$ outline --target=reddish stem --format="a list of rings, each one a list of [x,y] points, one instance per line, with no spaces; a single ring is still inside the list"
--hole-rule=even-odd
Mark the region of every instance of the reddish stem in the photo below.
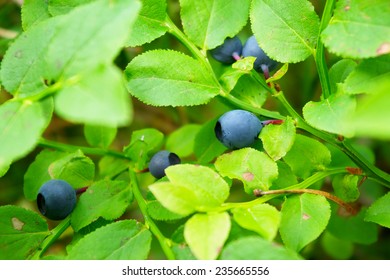
[[[285,121],[283,120],[265,120],[267,121],[262,121],[262,123],[265,127],[265,125],[273,124],[278,125],[283,123]]]
[[[241,59],[240,55],[236,52],[233,52],[232,57],[237,61]]]
[[[76,195],[79,195],[85,192],[89,187],[90,186],[84,186],[86,187],[81,187],[83,188],[76,189]]]

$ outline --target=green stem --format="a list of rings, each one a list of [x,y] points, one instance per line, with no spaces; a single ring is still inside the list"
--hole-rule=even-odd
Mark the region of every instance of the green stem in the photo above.
[[[334,8],[335,0],[327,0],[324,9],[323,14],[321,19],[320,28],[317,41],[317,47],[315,57],[316,65],[322,89],[322,98],[325,99],[330,96],[331,92],[331,88],[329,78],[328,69],[326,63],[325,55],[324,46],[321,40],[321,35],[322,31],[326,28],[332,16],[333,8]]]
[[[46,148],[50,148],[62,151],[71,152],[73,152],[77,150],[81,150],[83,153],[88,154],[102,156],[111,156],[124,159],[128,159],[124,154],[116,151],[105,149],[96,148],[81,146],[66,144],[48,140],[41,138],[38,143],[39,146]]]
[[[62,234],[70,225],[70,216],[68,216],[52,230],[49,236],[45,238],[41,245],[41,248],[35,252],[31,259],[40,259],[45,252]]]
[[[346,155],[350,157],[353,162],[357,164],[360,168],[364,170],[365,174],[372,179],[387,187],[390,187],[390,174],[387,173],[381,170],[371,163],[355,150],[346,138],[340,142],[335,135],[316,129],[311,126],[294,110],[290,104],[286,99],[283,92],[277,92],[274,96],[279,100],[289,113],[296,121],[296,126],[325,141],[343,151]]]
[[[136,175],[134,171],[130,169],[129,171],[132,184],[133,193],[136,200],[138,204],[142,214],[144,216],[145,224],[157,238],[163,251],[169,260],[176,260],[175,255],[171,248],[172,244],[171,240],[166,238],[161,232],[148,213],[147,208],[146,202],[141,193],[138,183]]]

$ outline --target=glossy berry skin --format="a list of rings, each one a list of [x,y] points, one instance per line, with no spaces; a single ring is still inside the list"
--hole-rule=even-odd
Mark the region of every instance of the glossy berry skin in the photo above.
[[[277,62],[268,57],[265,53],[259,46],[254,35],[250,36],[243,47],[242,53],[243,57],[246,57],[251,56],[256,57],[256,59],[254,63],[254,69],[259,72],[263,72],[264,74],[265,67],[267,67],[266,71],[272,71],[277,66]]]
[[[218,140],[227,147],[231,149],[237,149],[250,146],[254,143],[263,127],[262,123],[255,115],[250,112],[243,110],[232,110],[222,115],[218,120],[215,127],[215,133]]]
[[[220,62],[224,64],[231,64],[235,62],[240,56],[242,51],[242,44],[239,38],[238,37],[235,37],[231,38],[226,38],[223,44],[220,46],[210,51],[211,54],[213,58]]]
[[[39,190],[37,197],[37,203],[39,210],[41,214],[52,220],[61,220],[68,216],[73,210],[76,204],[76,192],[69,183],[63,180],[59,180],[53,179],[43,184]]]
[[[156,178],[159,179],[165,176],[165,169],[171,165],[180,164],[181,162],[180,158],[174,153],[164,150],[163,151],[157,152],[151,159],[149,165],[149,170],[152,175]]]

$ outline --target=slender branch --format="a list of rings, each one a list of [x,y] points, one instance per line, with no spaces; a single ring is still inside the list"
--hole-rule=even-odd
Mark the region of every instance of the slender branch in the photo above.
[[[329,78],[328,70],[325,57],[324,46],[321,40],[321,35],[322,31],[326,28],[332,16],[333,8],[334,8],[335,0],[327,0],[324,9],[323,14],[321,19],[320,28],[317,41],[317,47],[315,57],[316,65],[322,89],[322,98],[325,99],[331,95],[331,88]]]
[[[356,214],[356,209],[351,205],[345,202],[339,198],[327,192],[319,190],[309,189],[297,189],[285,190],[281,189],[283,190],[275,190],[261,191],[257,192],[257,196],[269,195],[288,194],[292,193],[293,194],[300,194],[307,193],[319,195],[323,196],[333,201],[342,207],[346,209],[349,213],[354,214]]]
[[[146,202],[141,193],[138,183],[136,175],[134,171],[130,169],[129,172],[132,185],[133,191],[134,196],[138,204],[142,214],[144,216],[145,224],[151,231],[156,237],[159,242],[162,249],[169,260],[176,260],[175,255],[171,248],[172,244],[171,240],[166,238],[161,232],[157,226],[149,215],[147,211],[147,207]]]
[[[122,153],[116,151],[105,149],[96,148],[81,146],[73,145],[47,140],[43,138],[41,138],[38,143],[39,146],[46,148],[50,148],[62,151],[73,152],[77,150],[81,150],[83,153],[88,154],[102,156],[111,156],[124,159],[129,159],[127,156]]]
[[[35,255],[32,255],[31,259],[40,259],[42,256],[46,251],[62,234],[70,225],[70,216],[68,216],[60,223],[53,229],[51,230],[51,234],[45,238],[40,247],[42,247],[33,254]]]
[[[347,169],[343,168],[338,168],[334,169],[330,169],[318,172],[307,178],[303,181],[299,183],[293,185],[282,190],[306,189],[315,183],[329,176],[337,174],[349,173]],[[235,208],[249,208],[256,205],[266,202],[278,196],[277,194],[270,195],[264,196],[247,202],[229,203],[225,203],[220,206],[216,211],[224,211]],[[254,190],[254,194],[261,192],[263,190]]]

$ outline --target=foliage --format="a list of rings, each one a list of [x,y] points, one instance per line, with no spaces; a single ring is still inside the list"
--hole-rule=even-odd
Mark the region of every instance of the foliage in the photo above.
[[[19,9],[9,11],[21,17],[19,24],[0,20],[13,36],[0,39],[0,84],[0,177],[7,190],[23,189],[23,195],[0,206],[0,259],[137,259],[156,258],[179,259],[251,259],[360,258],[354,252],[355,248],[379,248],[387,237],[383,228],[390,228],[389,175],[384,169],[389,166],[389,148],[383,143],[390,139],[389,113],[390,101],[390,7],[387,0],[363,1],[334,1],[282,0],[208,1],[182,0],[178,3],[162,0],[118,0],[26,1]],[[219,115],[233,108],[255,113],[265,125],[253,146],[229,151],[216,138],[214,128]],[[67,180],[80,194],[74,211],[60,223],[40,217],[34,204],[40,185],[51,179]],[[221,65],[207,53],[223,43],[226,38],[237,36],[243,41],[253,34],[263,50],[280,66],[267,78],[253,69],[254,57],[243,58],[231,65]],[[166,168],[166,177],[155,181],[147,169],[151,156],[164,148],[179,155],[183,163]],[[61,124],[70,134],[58,135]],[[10,186],[14,178],[23,178],[23,182]],[[292,81],[297,79],[300,86],[295,90]],[[154,248],[153,239],[159,242],[159,249]],[[367,249],[365,257],[373,256]],[[389,258],[386,254],[375,258]],[[60,252],[51,249],[60,246]]]

